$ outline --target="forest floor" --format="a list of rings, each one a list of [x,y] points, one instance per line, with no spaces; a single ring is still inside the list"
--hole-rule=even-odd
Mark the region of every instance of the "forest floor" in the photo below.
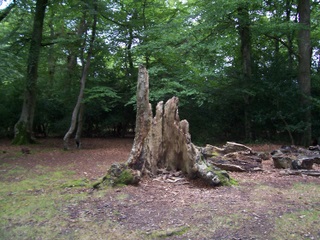
[[[62,139],[41,139],[37,145],[27,146],[31,153],[22,153],[20,146],[12,146],[8,140],[0,140],[0,239],[147,239],[320,239],[320,177],[283,175],[280,170],[273,168],[272,160],[263,161],[263,172],[229,174],[238,181],[238,186],[212,188],[204,186],[196,181],[185,181],[172,183],[151,179],[145,179],[137,186],[129,186],[94,190],[90,187],[94,181],[103,176],[112,163],[126,161],[132,146],[132,139],[83,139],[83,149],[62,151]],[[268,143],[263,145],[250,145],[254,150],[270,152],[280,147]]]

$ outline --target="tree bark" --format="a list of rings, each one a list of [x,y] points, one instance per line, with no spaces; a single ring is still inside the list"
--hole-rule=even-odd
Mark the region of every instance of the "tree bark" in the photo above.
[[[75,140],[77,148],[80,149],[82,145],[81,142],[81,138],[83,126],[84,107],[84,105],[85,104],[81,103],[78,116],[78,120],[77,129],[75,137]]]
[[[55,49],[54,44],[52,44],[49,46],[48,55],[48,69],[49,79],[48,84],[50,88],[48,89],[52,88],[52,87],[54,83],[55,72],[56,66],[56,59],[54,51]],[[54,39],[55,35],[54,27],[53,23],[54,13],[53,11],[50,16],[50,19],[48,25],[49,25],[50,33],[50,38],[53,39]]]
[[[68,50],[69,53],[67,57],[67,67],[66,72],[65,87],[64,94],[66,97],[65,101],[68,102],[72,101],[71,96],[72,89],[73,85],[73,83],[78,81],[79,77],[79,74],[76,67],[77,67],[77,58],[79,54],[79,50],[77,49],[82,49],[83,52],[84,50],[83,42],[82,40],[83,36],[87,30],[86,13],[84,12],[77,29],[76,38],[77,40],[73,42],[72,43]]]
[[[250,21],[248,9],[245,7],[238,7],[239,23],[239,32],[241,44],[241,58],[242,70],[244,81],[244,87],[247,88],[251,80],[252,75],[251,50],[251,38]],[[250,110],[249,112],[250,104],[250,97],[248,94],[244,94],[244,115],[245,137],[249,142],[252,138],[251,127]]]
[[[33,124],[34,116],[36,101],[36,92],[38,73],[38,65],[41,45],[43,29],[43,25],[45,16],[45,11],[47,6],[48,0],[37,0],[36,4],[36,8],[34,18],[33,29],[29,53],[27,71],[26,81],[26,85],[22,110],[20,117],[14,128],[14,137],[13,144],[24,144],[33,142]]]
[[[146,138],[151,127],[152,110],[149,101],[149,76],[147,70],[142,66],[139,67],[137,90],[136,94],[137,98],[137,111],[136,116],[135,137],[133,145],[128,162],[129,167],[140,170],[142,169],[145,160],[141,158],[142,150],[144,144],[145,138]]]
[[[94,1],[94,16],[92,28],[92,33],[89,45],[89,49],[87,55],[86,62],[82,72],[82,75],[80,83],[80,89],[77,101],[72,114],[71,122],[69,130],[68,130],[63,139],[64,143],[64,148],[65,150],[69,149],[69,141],[70,137],[73,133],[76,127],[78,122],[82,123],[82,117],[83,113],[79,114],[79,110],[81,106],[84,97],[84,93],[86,81],[90,65],[95,37],[96,32],[97,16],[97,3],[98,2]],[[77,143],[77,147],[80,146],[80,137],[79,133],[82,131],[78,129],[77,140],[76,138]],[[81,125],[80,127],[82,127],[82,124]],[[80,117],[80,122],[79,120]]]
[[[311,105],[310,101],[311,93],[311,53],[312,55],[310,32],[310,0],[298,0],[298,8],[300,28],[298,36],[299,60],[298,75],[298,79],[301,95],[301,106],[304,111],[303,121],[305,122],[305,128],[302,136],[302,140],[301,144],[305,146],[309,146],[311,142],[311,111],[310,107]]]
[[[293,42],[295,37],[295,33],[293,29],[292,31],[286,34],[287,35],[287,39],[288,59],[288,72],[291,74],[289,75],[290,79],[288,80],[292,80],[295,77],[294,72],[295,72],[294,69],[293,65],[294,61],[294,55],[295,55],[294,51],[294,47]],[[292,16],[291,11],[292,13],[292,5],[293,5],[291,0],[286,0],[286,22],[289,23],[291,22],[291,18]]]

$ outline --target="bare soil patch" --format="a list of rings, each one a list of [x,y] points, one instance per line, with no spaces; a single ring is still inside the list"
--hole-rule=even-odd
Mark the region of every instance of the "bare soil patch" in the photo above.
[[[105,139],[87,138],[82,140],[83,148],[78,150],[75,147],[68,151],[63,151],[63,139],[55,138],[53,139],[39,139],[38,144],[25,146],[11,146],[9,140],[0,140],[0,149],[1,153],[0,157],[1,163],[8,163],[30,168],[40,165],[56,168],[64,166],[70,170],[75,170],[80,177],[85,177],[91,180],[98,178],[105,174],[109,166],[113,163],[126,161],[132,146],[133,138],[119,138]],[[22,148],[26,148],[30,150],[30,154],[22,154]]]
[[[138,187],[130,186],[97,192],[87,188],[77,190],[86,192],[87,197],[77,202],[64,207],[64,214],[67,214],[69,224],[62,229],[60,234],[62,239],[72,239],[70,232],[76,233],[79,229],[78,222],[80,218],[102,227],[104,222],[108,222],[114,229],[100,229],[107,239],[258,239],[320,239],[320,178],[307,176],[292,176],[282,175],[280,171],[273,168],[272,160],[263,161],[263,172],[229,174],[239,182],[239,186],[213,188],[205,186],[196,181],[186,181],[171,183],[145,178]],[[75,171],[79,178],[87,178],[92,181],[104,175],[111,163],[127,161],[132,145],[133,139],[83,139],[83,149],[66,151],[62,150],[62,139],[41,139],[37,145],[25,146],[30,149],[30,154],[22,154],[21,147],[9,145],[9,141],[0,140],[0,170],[5,171],[10,166],[20,166],[32,169],[39,165],[49,167],[54,171],[57,167]],[[269,152],[278,148],[278,145],[251,145],[254,150]],[[65,191],[76,191],[71,189]]]

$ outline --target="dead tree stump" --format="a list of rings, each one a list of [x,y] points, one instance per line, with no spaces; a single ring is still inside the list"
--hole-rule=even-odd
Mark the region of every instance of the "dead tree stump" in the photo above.
[[[143,175],[156,176],[159,170],[165,169],[171,171],[181,171],[190,178],[195,178],[199,177],[211,184],[215,185],[229,182],[229,177],[227,173],[211,165],[204,161],[199,150],[191,141],[191,136],[189,132],[189,124],[187,120],[180,121],[178,109],[179,98],[173,97],[165,103],[162,101],[157,104],[155,116],[153,118],[152,109],[149,100],[149,78],[148,73],[145,67],[140,66],[138,75],[137,94],[137,110],[135,136],[134,143],[127,163],[129,167],[135,170],[139,170]]]
[[[136,130],[137,135],[135,141],[132,151],[127,164],[134,169],[139,170],[144,174],[148,174],[152,176],[157,174],[158,169],[166,169],[170,171],[181,171],[191,177],[197,172],[195,165],[197,159],[200,155],[197,149],[191,142],[189,131],[189,123],[185,120],[180,121],[178,111],[178,97],[173,97],[167,101],[165,106],[162,101],[157,104],[155,117],[147,120],[148,123],[151,122],[147,136],[142,140],[140,138],[141,134],[137,134],[140,132],[138,128]],[[141,150],[139,149],[135,149],[136,146],[141,146],[136,141],[141,141],[142,148],[139,156],[135,154]]]
[[[167,171],[180,171],[189,178],[200,178],[210,185],[230,185],[232,181],[226,171],[220,169],[207,162],[204,158],[200,150],[191,141],[191,137],[189,131],[189,124],[187,120],[180,121],[178,109],[179,98],[173,97],[164,104],[162,101],[157,104],[155,117],[153,117],[151,104],[149,102],[149,78],[148,73],[145,67],[141,66],[139,68],[137,88],[137,109],[135,135],[133,146],[129,157],[126,164],[128,169],[124,169],[124,165],[113,164],[111,173],[109,170],[109,175],[105,176],[102,181],[95,184],[94,187],[99,187],[104,183],[111,185],[110,183],[119,182],[116,178],[121,175],[121,171],[126,171],[126,179],[133,179],[132,184],[136,184],[140,178],[140,176],[147,175],[154,177],[160,172]],[[129,176],[132,173],[133,177]]]

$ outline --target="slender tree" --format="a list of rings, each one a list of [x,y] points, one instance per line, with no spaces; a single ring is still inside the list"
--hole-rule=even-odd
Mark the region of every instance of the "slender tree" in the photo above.
[[[247,87],[251,80],[252,76],[251,50],[251,36],[249,11],[246,6],[241,6],[237,9],[238,11],[238,24],[240,40],[240,48],[241,52],[240,56],[242,68],[243,80],[243,87]],[[246,140],[251,140],[252,138],[251,127],[251,123],[249,110],[250,104],[250,97],[248,94],[244,94],[243,99],[244,97],[244,114],[245,136]]]
[[[38,65],[41,46],[44,19],[45,17],[45,13],[48,2],[48,0],[37,0],[34,18],[32,37],[31,37],[29,54],[27,68],[26,83],[22,111],[19,119],[14,128],[14,137],[13,144],[22,144],[29,143],[33,142],[33,124],[36,102],[36,92],[38,73]]]
[[[78,149],[81,145],[80,140],[82,124],[83,111],[82,106],[84,95],[85,86],[89,70],[92,55],[95,38],[96,33],[97,17],[97,1],[95,0],[93,1],[94,9],[92,28],[92,32],[91,37],[89,44],[89,47],[85,64],[82,71],[82,74],[80,82],[80,89],[77,101],[72,114],[71,122],[69,130],[68,130],[63,139],[64,143],[64,149],[68,149],[69,147],[69,141],[70,137],[73,133],[78,123],[78,128],[76,136],[76,142]]]
[[[310,6],[310,0],[299,0],[298,2],[299,24],[301,25],[298,36],[299,59],[298,76],[298,80],[300,88],[301,94],[301,105],[304,110],[304,114],[303,118],[305,125],[302,137],[302,145],[310,145],[311,141],[311,111],[310,107],[311,87],[311,55],[312,51],[311,47],[310,28],[310,15],[311,11]]]

